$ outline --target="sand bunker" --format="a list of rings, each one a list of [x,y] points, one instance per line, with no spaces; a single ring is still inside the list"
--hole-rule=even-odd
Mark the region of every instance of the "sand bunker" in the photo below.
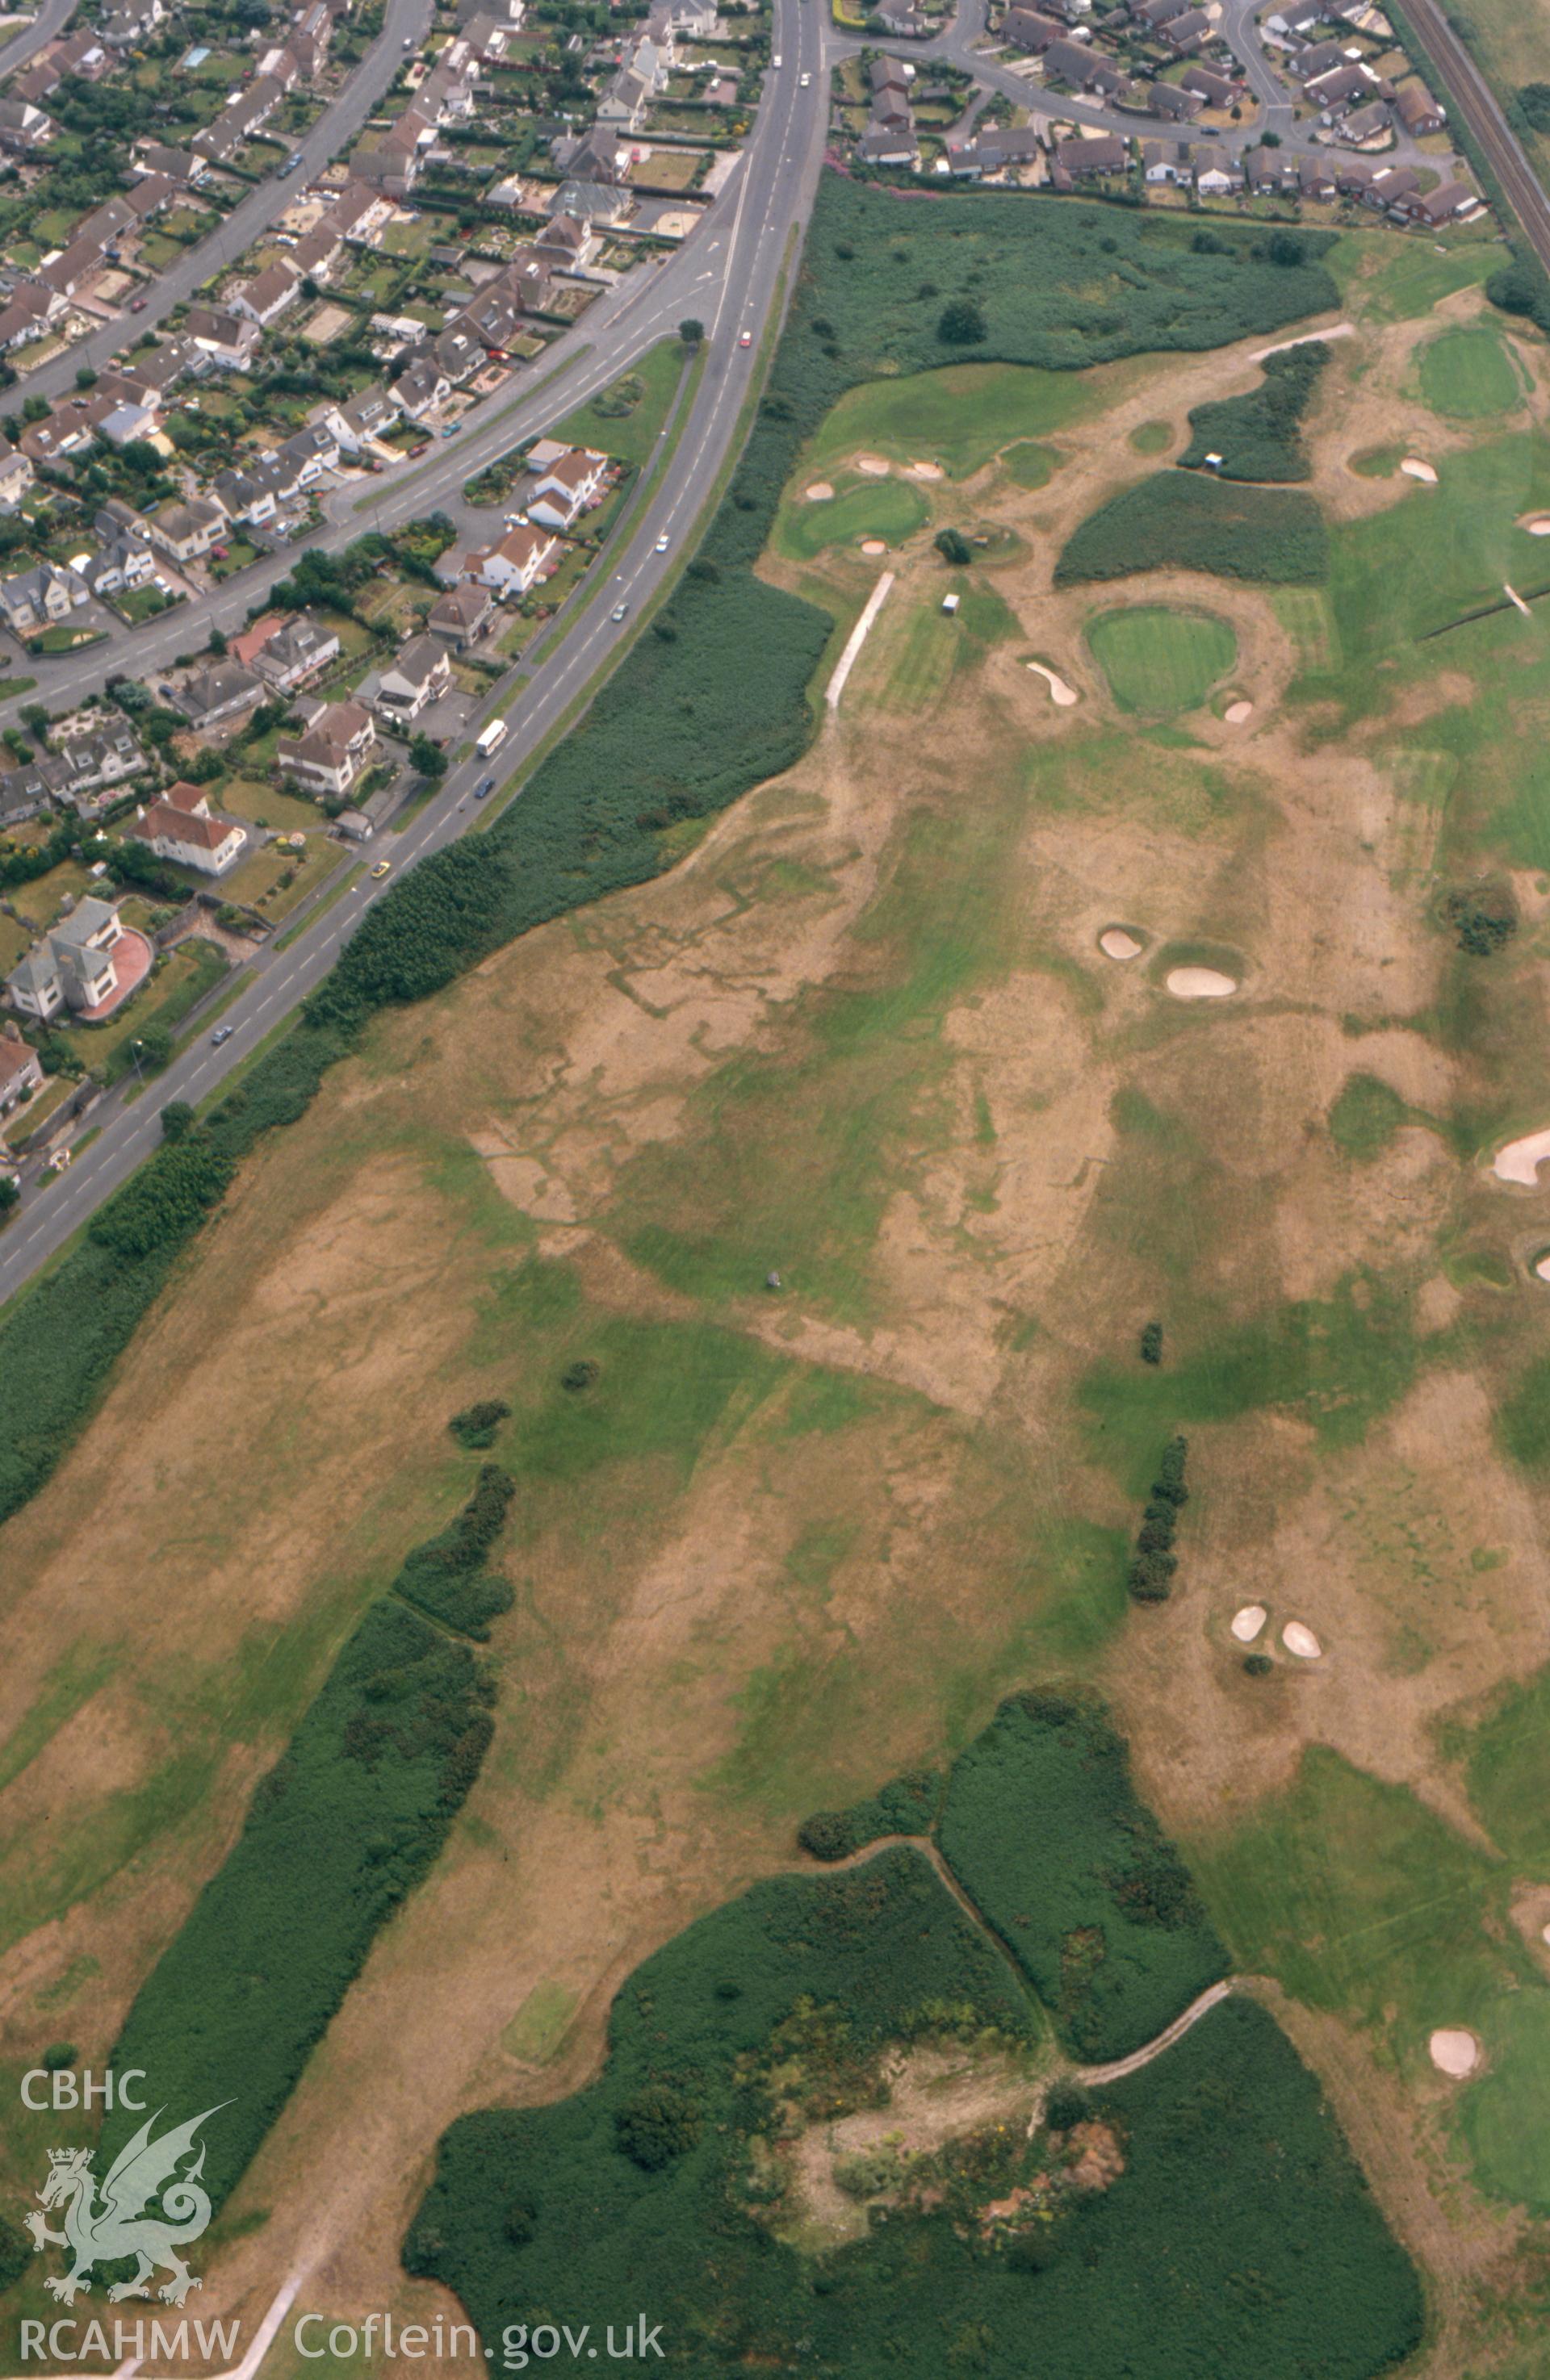
[[[1520,517],[1519,524],[1529,535],[1537,538],[1550,536],[1550,515],[1542,514]]]
[[[857,467],[862,473],[872,476],[887,476],[891,467],[885,459],[873,455],[860,455],[856,458]]]
[[[1243,699],[1233,702],[1227,707],[1224,715],[1226,722],[1235,725],[1245,723],[1252,714],[1254,705],[1249,700]]]
[[[1046,666],[1035,662],[1031,662],[1026,664],[1030,671],[1043,678],[1047,686],[1053,701],[1058,707],[1070,707],[1076,704],[1079,698],[1075,690],[1065,681]]]
[[[1240,1608],[1231,1621],[1231,1633],[1238,1642],[1244,1644],[1251,1643],[1263,1627],[1267,1617],[1266,1609],[1257,1603]]]
[[[1414,457],[1406,457],[1401,462],[1399,468],[1402,473],[1424,484],[1434,485],[1437,483],[1437,474],[1434,468],[1423,460]]]
[[[1550,1946],[1550,1923],[1542,1927],[1542,1938]]]
[[[1493,1162],[1492,1172],[1500,1181],[1532,1186],[1536,1186],[1538,1168],[1550,1155],[1550,1128],[1507,1144],[1498,1151]]]
[[[1174,997],[1183,1000],[1217,999],[1231,996],[1239,987],[1232,978],[1214,969],[1193,966],[1182,966],[1170,970],[1166,978],[1166,988]]]
[[[822,480],[809,485],[805,492],[805,500],[810,502],[829,500],[833,498],[835,491],[831,483]]]
[[[917,479],[933,481],[940,481],[945,476],[943,468],[936,464],[927,461],[914,461],[908,468],[909,475]]]
[[[863,555],[873,557],[881,555],[885,552],[886,547],[884,540],[870,538],[861,540],[860,551]]]
[[[1129,960],[1141,954],[1143,945],[1121,927],[1112,927],[1104,930],[1099,937],[1099,946],[1102,952],[1112,960],[1122,962]]]
[[[1532,1269],[1536,1277],[1550,1283],[1550,1251],[1547,1251],[1534,1262]]]
[[[1281,1641],[1286,1649],[1299,1658],[1315,1659],[1321,1657],[1322,1647],[1319,1639],[1305,1624],[1295,1621],[1287,1622],[1281,1633]]]
[[[1433,2063],[1439,2070],[1451,2077],[1462,2077],[1471,2073],[1479,2062],[1481,2046],[1472,2033],[1463,2028],[1440,2028],[1430,2034],[1429,2051]]]

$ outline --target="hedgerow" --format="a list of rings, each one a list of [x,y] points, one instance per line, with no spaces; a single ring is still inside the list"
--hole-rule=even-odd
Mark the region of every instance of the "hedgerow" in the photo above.
[[[1056,585],[1103,580],[1160,568],[1196,570],[1226,577],[1288,584],[1315,583],[1327,577],[1329,553],[1326,526],[1315,500],[1304,492],[1225,484],[1218,478],[1169,470],[1137,483],[1109,500],[1078,527],[1057,560],[1054,575]]]
[[[1125,1744],[1091,1697],[1031,1692],[1010,1699],[953,1767],[939,1830],[942,1852],[965,1889],[1048,2006],[1065,2042],[1084,2059],[1123,2057],[1163,2029],[1199,1992],[1227,1972],[1227,1958],[1178,1853],[1133,1792]]]
[[[828,1862],[848,1857],[867,1844],[890,1835],[925,1835],[934,1827],[940,1804],[944,1780],[938,1770],[923,1768],[909,1771],[864,1801],[842,1810],[815,1812],[801,1823],[797,1832],[799,1844],[813,1857]]]
[[[142,2067],[160,2103],[188,2111],[222,2106],[208,2132],[203,2182],[217,2207],[235,2185],[283,2107],[387,1916],[429,1870],[476,1775],[491,1736],[493,1687],[471,1653],[391,1595],[370,1606],[278,1762],[255,1790],[242,1833],[137,1995],[112,2056],[116,2068]],[[409,1556],[396,1585],[431,1609],[480,1584],[476,1572],[502,1526],[513,1485],[502,1471],[484,1465],[472,1499],[447,1529]],[[137,2120],[121,2113],[107,2119],[109,2155]]]
[[[484,1572],[484,1560],[501,1531],[515,1486],[509,1475],[493,1463],[482,1466],[475,1492],[447,1529],[409,1554],[394,1583],[395,1591],[448,1626],[482,1641],[488,1636],[490,1620],[512,1608],[513,1589],[506,1580]]]
[[[1158,1602],[1168,1598],[1177,1569],[1177,1557],[1173,1551],[1179,1512],[1190,1497],[1185,1481],[1187,1440],[1177,1435],[1166,1445],[1151,1488],[1128,1574],[1128,1590],[1135,1601]]]
[[[972,275],[986,334],[974,358],[1072,370],[1146,349],[1201,349],[1276,328],[1339,301],[1321,259],[1330,238],[1307,233],[1296,263],[1256,256],[1257,227],[1223,225],[1215,254],[1197,255],[1183,219],[1023,194],[934,193],[909,200],[824,176],[791,313],[764,397],[726,497],[661,619],[672,637],[641,639],[568,738],[535,769],[519,802],[483,836],[452,844],[409,869],[372,910],[293,1027],[208,1119],[211,1157],[238,1161],[267,1130],[299,1117],[324,1075],[382,1007],[426,997],[515,935],[671,866],[679,845],[673,830],[719,808],[799,758],[812,729],[808,686],[830,630],[828,614],[756,577],[753,569],[800,445],[847,388],[878,374],[934,369],[961,354],[938,339],[935,290]],[[120,1251],[124,1270],[109,1279],[101,1239],[71,1257],[0,1326],[0,1521],[35,1491],[85,1420],[112,1365],[204,1210],[166,1211],[157,1245]],[[365,539],[346,558],[304,553],[292,575],[300,591],[349,608],[352,571],[369,569],[375,548]]]
[[[1219,455],[1219,475],[1229,480],[1284,482],[1309,479],[1312,468],[1300,436],[1300,425],[1321,373],[1330,358],[1326,345],[1312,340],[1266,358],[1260,387],[1244,395],[1199,406],[1189,413],[1191,441],[1177,460],[1182,468],[1202,468],[1208,455]]]

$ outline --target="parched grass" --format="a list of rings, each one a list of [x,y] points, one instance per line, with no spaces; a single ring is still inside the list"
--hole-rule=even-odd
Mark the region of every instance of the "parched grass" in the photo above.
[[[1063,459],[1058,451],[1035,440],[1022,440],[1006,449],[1001,457],[1002,468],[1017,486],[1029,490],[1035,490],[1045,485]]]
[[[1143,422],[1131,431],[1129,443],[1135,452],[1144,456],[1153,456],[1165,451],[1171,442],[1175,433],[1171,423],[1159,419]]]
[[[1520,409],[1524,394],[1518,366],[1501,335],[1494,327],[1482,325],[1450,327],[1422,347],[1416,366],[1422,398],[1432,410],[1449,419],[1476,420]]]
[[[790,559],[809,561],[829,548],[874,538],[895,547],[923,526],[931,516],[928,501],[914,482],[897,478],[863,480],[826,501],[810,502],[799,494],[784,506],[774,531],[775,549]]]
[[[1164,717],[1197,707],[1231,669],[1237,658],[1237,640],[1228,624],[1214,614],[1156,606],[1138,606],[1105,611],[1087,624],[1087,640],[1105,674],[1121,710]]]

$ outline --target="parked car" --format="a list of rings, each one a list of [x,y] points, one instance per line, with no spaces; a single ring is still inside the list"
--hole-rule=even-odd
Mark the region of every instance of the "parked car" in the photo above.
[[[217,1048],[223,1046],[236,1029],[230,1024],[218,1026],[211,1037],[211,1046]]]
[[[445,427],[440,433],[444,439],[448,439],[454,436],[462,425],[458,423],[454,423]]]
[[[282,175],[287,176],[299,171],[304,162],[302,152],[295,152],[287,158],[282,169]]]

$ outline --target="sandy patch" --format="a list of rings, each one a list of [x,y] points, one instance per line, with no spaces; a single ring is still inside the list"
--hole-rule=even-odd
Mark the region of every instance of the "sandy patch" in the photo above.
[[[1532,1187],[1537,1186],[1538,1167],[1550,1156],[1550,1127],[1504,1145],[1493,1160],[1492,1171],[1498,1180]]]
[[[1428,2047],[1433,2063],[1443,2073],[1455,2078],[1466,2076],[1474,2070],[1480,2059],[1480,2045],[1475,2035],[1466,2028],[1437,2028],[1430,2035]]]
[[[1550,1251],[1547,1251],[1534,1261],[1532,1268],[1535,1277],[1550,1283]]]
[[[1227,707],[1224,715],[1226,722],[1236,725],[1244,723],[1251,717],[1254,706],[1250,700],[1237,700]]]
[[[1343,322],[1330,328],[1309,333],[1255,352],[1251,360],[1261,363],[1267,358],[1304,345],[1318,342],[1325,343],[1354,335],[1355,325],[1350,322]]]
[[[1074,706],[1079,698],[1075,690],[1065,681],[1046,666],[1036,662],[1030,662],[1027,665],[1030,671],[1043,678],[1047,686],[1053,701],[1057,707],[1066,708]]]
[[[835,491],[831,483],[822,480],[809,485],[805,492],[805,500],[809,502],[827,501],[833,498]]]
[[[861,472],[870,476],[878,477],[888,475],[891,467],[885,459],[873,455],[860,455],[856,458],[856,466]]]
[[[1413,456],[1408,456],[1402,460],[1399,468],[1402,473],[1424,484],[1434,485],[1437,481],[1437,473],[1432,466],[1423,460]]]
[[[1550,514],[1539,514],[1519,517],[1518,525],[1530,535],[1536,538],[1550,536]]]
[[[1286,1649],[1297,1658],[1303,1659],[1316,1659],[1322,1656],[1322,1647],[1318,1637],[1305,1624],[1294,1621],[1287,1622],[1281,1633],[1281,1641]]]
[[[941,481],[945,476],[943,468],[936,464],[927,461],[914,461],[908,468],[908,475],[920,480],[931,481]]]
[[[1267,1616],[1266,1608],[1258,1604],[1251,1604],[1239,1609],[1231,1621],[1231,1633],[1238,1642],[1244,1644],[1251,1643],[1263,1628]]]
[[[860,544],[861,554],[871,557],[879,556],[885,552],[886,547],[884,540],[870,538],[862,540]]]
[[[1117,962],[1129,961],[1141,954],[1143,945],[1125,929],[1118,927],[1111,927],[1104,930],[1099,937],[1099,947],[1105,956]]]
[[[1232,995],[1239,988],[1234,979],[1214,969],[1195,966],[1181,966],[1169,971],[1166,978],[1166,988],[1172,996],[1181,1000],[1221,999]]]

